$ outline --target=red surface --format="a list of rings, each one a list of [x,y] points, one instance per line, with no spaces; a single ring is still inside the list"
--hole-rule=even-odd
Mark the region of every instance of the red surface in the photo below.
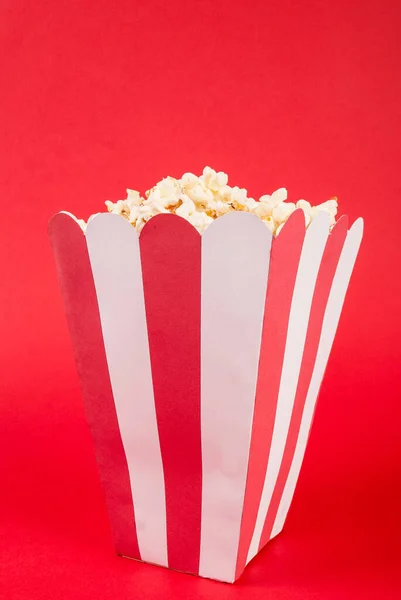
[[[295,452],[305,404],[314,368],[319,345],[325,311],[335,273],[347,234],[348,224],[348,217],[342,216],[334,227],[327,240],[318,274],[314,291],[304,349],[288,434],[282,460],[263,529],[259,546],[260,550],[270,539],[275,520]]]
[[[53,248],[64,306],[67,307],[66,316],[74,352],[86,416],[91,433],[98,468],[103,487],[114,545],[116,552],[140,559],[134,511],[128,467],[120,433],[105,352],[96,292],[89,257],[87,245],[82,229],[69,215],[57,214],[51,220],[49,226],[49,237]]]
[[[172,598],[190,600],[237,598],[280,600],[397,599],[401,596],[400,565],[401,440],[400,345],[400,251],[401,57],[399,36],[401,16],[398,0],[281,2],[243,1],[145,2],[3,1],[0,22],[2,90],[0,96],[1,131],[0,332],[0,424],[0,597],[10,600]],[[106,511],[85,416],[50,245],[46,233],[48,218],[62,208],[84,217],[99,210],[104,199],[124,197],[125,186],[146,190],[163,175],[201,170],[205,163],[229,173],[232,183],[246,186],[254,196],[286,185],[291,201],[303,197],[315,203],[337,194],[343,214],[366,219],[365,233],[324,381],[302,473],[285,530],[260,553],[233,587],[117,558],[113,552]]]
[[[169,567],[191,573],[198,573],[199,567],[202,478],[200,408],[200,297],[201,275],[201,236],[186,220],[171,215],[160,215],[147,223],[140,236],[141,260],[154,393],[163,466],[166,498],[166,515]]]
[[[305,236],[305,220],[302,211],[294,211],[280,234],[272,243],[265,306],[258,375],[247,478],[236,572],[236,577],[240,576],[245,566],[257,517],[259,505],[263,490],[273,431],[287,336],[287,331],[293,293],[296,277]]]

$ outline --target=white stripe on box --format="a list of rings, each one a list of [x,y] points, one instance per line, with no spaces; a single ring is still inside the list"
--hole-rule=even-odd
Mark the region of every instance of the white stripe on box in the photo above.
[[[120,431],[128,465],[135,515],[138,540],[141,558],[145,561],[168,566],[167,555],[166,514],[164,477],[156,417],[147,329],[138,234],[132,226],[118,215],[100,214],[91,219],[87,228],[86,237],[98,301],[106,354]]]
[[[331,349],[337,328],[349,282],[362,238],[363,230],[363,220],[358,218],[348,233],[339,261],[333,281],[324,317],[318,351],[302,417],[301,425],[295,452],[290,470],[283,493],[272,531],[271,538],[278,534],[282,529],[292,500],[302,463],[306,447],[314,411],[316,401]]]
[[[202,237],[201,322],[201,421],[203,470],[200,575],[229,582],[234,581],[247,473],[266,292],[272,236],[265,224],[253,215],[238,212],[225,215],[211,224]]]
[[[276,482],[282,460],[295,398],[314,290],[322,257],[329,232],[329,218],[326,213],[320,212],[307,230],[300,258],[291,305],[286,342],[273,432],[269,457],[261,499],[254,531],[247,558],[247,563],[257,554],[267,513]]]

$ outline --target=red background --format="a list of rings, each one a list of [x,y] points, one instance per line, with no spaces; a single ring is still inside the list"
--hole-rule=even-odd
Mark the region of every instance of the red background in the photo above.
[[[100,0],[96,2],[5,0],[0,4],[1,113],[0,350],[1,369],[0,506],[0,597],[8,600],[170,598],[198,600],[206,598],[293,599],[399,598],[401,467],[399,222],[400,218],[401,10],[398,0],[280,1],[122,1]],[[105,511],[46,230],[48,218],[62,208],[84,217],[103,208],[103,200],[124,197],[126,186],[144,190],[167,174],[179,176],[186,170],[198,173],[206,163],[227,173],[254,196],[286,185],[291,201],[303,197],[315,203],[337,194],[342,212],[366,218],[366,232],[331,357],[302,474],[284,532],[265,549],[233,587],[114,557]]]

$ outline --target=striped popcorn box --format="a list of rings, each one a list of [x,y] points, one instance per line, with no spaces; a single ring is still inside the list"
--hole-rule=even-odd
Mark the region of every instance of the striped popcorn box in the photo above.
[[[348,231],[348,217],[341,217],[330,234],[327,213],[319,213],[306,231],[303,212],[297,209],[274,240],[267,226],[254,215],[235,211],[215,220],[201,236],[189,222],[175,215],[163,214],[150,219],[140,235],[124,218],[114,214],[100,214],[90,219],[85,234],[73,216],[63,212],[53,216],[49,228],[87,415],[105,495],[116,550],[119,555],[226,582],[234,582],[257,552],[283,528],[301,467],[318,394],[362,236],[363,222],[359,218]]]

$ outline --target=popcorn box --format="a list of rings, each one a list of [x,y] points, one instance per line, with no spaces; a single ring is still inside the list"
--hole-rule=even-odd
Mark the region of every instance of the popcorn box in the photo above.
[[[99,214],[90,219],[85,233],[71,214],[59,212],[50,222],[49,229],[88,420],[106,500],[116,552],[127,557],[226,582],[234,582],[261,548],[282,530],[299,475],[319,391],[363,232],[363,219],[358,219],[348,231],[348,217],[342,217],[329,234],[328,214],[319,213],[306,231],[303,211],[296,210],[275,239],[260,218],[244,212],[232,212],[214,221],[201,236],[185,219],[168,213],[150,218],[140,235],[127,221],[115,214]]]

